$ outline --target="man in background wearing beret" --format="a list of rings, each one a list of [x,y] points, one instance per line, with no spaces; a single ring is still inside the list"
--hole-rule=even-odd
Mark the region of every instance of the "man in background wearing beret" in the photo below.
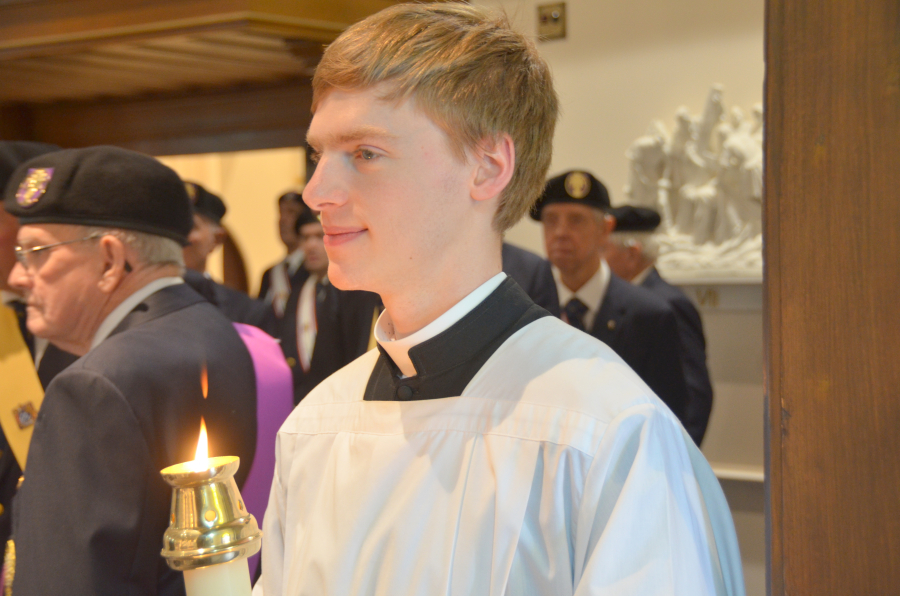
[[[609,195],[604,185],[589,172],[575,170],[564,173],[549,180],[531,215],[542,223],[547,254],[553,266],[563,317],[569,324],[598,338],[613,349],[669,407],[682,422],[689,396],[682,367],[681,348],[675,315],[665,301],[645,290],[631,285],[612,273],[602,254],[614,221],[605,215],[610,206]]]
[[[207,274],[207,262],[210,254],[224,242],[227,233],[220,222],[228,209],[221,198],[194,182],[185,182],[185,187],[191,202],[193,214],[193,226],[188,236],[188,244],[183,250],[185,269],[184,279],[191,287],[220,309],[227,318],[233,322],[248,324],[259,328],[270,334],[275,334],[275,313],[261,301],[255,300],[244,293],[216,282]]]
[[[43,400],[43,390],[57,373],[76,360],[76,356],[63,351],[41,338],[35,338],[25,325],[26,309],[23,297],[9,286],[8,277],[16,261],[15,256],[16,237],[19,226],[16,218],[0,208],[0,423],[2,427],[0,434],[0,544],[5,544],[11,533],[11,507],[17,484],[24,468],[36,414]],[[18,165],[30,158],[58,150],[56,146],[32,142],[0,141],[0,193]]]
[[[462,2],[394,5],[350,27],[326,49],[313,77],[313,116],[306,140],[318,157],[317,169],[304,189],[304,201],[322,216],[330,282],[340,289],[379,293],[385,306],[374,331],[378,346],[323,381],[296,407],[278,432],[276,473],[264,524],[262,592],[266,596],[313,594],[340,596],[534,595],[539,596],[740,593],[741,571],[729,509],[714,474],[672,413],[609,347],[540,309],[502,270],[502,235],[527,212],[545,182],[558,106],[548,67],[528,38],[512,30],[505,16]]]
[[[168,524],[171,490],[158,474],[162,467],[193,459],[202,418],[208,427],[210,455],[239,455],[243,464],[236,480],[241,484],[253,459],[256,436],[256,391],[252,359],[230,321],[182,281],[182,246],[193,224],[186,188],[175,172],[149,157],[109,146],[56,152],[31,159],[15,171],[5,193],[4,208],[20,220],[16,263],[9,282],[28,299],[28,329],[81,357],[50,383],[35,427],[25,477],[15,501],[13,527],[15,567],[13,590],[17,596],[60,594],[94,595],[185,594],[182,574],[169,570],[159,555],[161,538]]]
[[[689,395],[686,411],[683,421],[685,428],[699,447],[707,428],[713,401],[713,393],[706,361],[706,345],[701,318],[695,306],[683,291],[665,281],[654,266],[660,249],[652,234],[662,221],[659,214],[651,209],[626,205],[612,209],[608,212],[615,222],[615,226],[609,238],[606,250],[606,259],[613,273],[634,284],[649,290],[665,300],[675,313],[682,350],[682,363]]]

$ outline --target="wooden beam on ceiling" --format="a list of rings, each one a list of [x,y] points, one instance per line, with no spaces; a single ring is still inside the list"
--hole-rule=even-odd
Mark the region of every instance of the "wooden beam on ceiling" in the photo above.
[[[243,29],[262,34],[327,42],[332,40],[350,24],[396,2],[387,0],[250,0],[47,0],[18,2],[0,5],[0,58],[7,59],[57,54],[63,51],[77,51],[100,44],[216,30]]]

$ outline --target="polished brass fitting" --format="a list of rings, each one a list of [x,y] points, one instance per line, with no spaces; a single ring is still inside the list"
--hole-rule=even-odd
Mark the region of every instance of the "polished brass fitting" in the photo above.
[[[224,456],[170,466],[161,471],[162,477],[173,489],[170,524],[164,535],[162,554],[170,568],[181,572],[251,557],[260,550],[262,534],[254,517],[247,511],[234,479],[234,475],[240,463],[239,457]]]

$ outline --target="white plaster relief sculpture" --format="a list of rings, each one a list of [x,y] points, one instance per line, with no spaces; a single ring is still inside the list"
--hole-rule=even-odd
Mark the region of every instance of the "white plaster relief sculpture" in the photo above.
[[[658,235],[661,251],[659,267],[675,276],[719,277],[759,277],[762,270],[761,206],[762,196],[762,106],[755,106],[749,118],[741,108],[724,109],[722,86],[714,85],[710,91],[703,113],[695,118],[685,106],[678,109],[671,136],[659,120],[654,121],[645,135],[638,138],[625,153],[630,163],[629,181],[625,193],[630,204],[654,208],[660,212],[662,220]]]

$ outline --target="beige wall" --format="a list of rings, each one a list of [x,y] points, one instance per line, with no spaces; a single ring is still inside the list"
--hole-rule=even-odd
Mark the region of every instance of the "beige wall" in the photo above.
[[[763,73],[763,27],[764,5],[762,0],[567,0],[568,38],[538,43],[538,48],[551,67],[563,109],[554,140],[554,155],[551,174],[574,168],[588,168],[609,187],[613,203],[624,201],[622,189],[627,180],[626,148],[645,132],[653,119],[660,118],[670,130],[678,107],[684,105],[697,115],[702,109],[711,84],[722,83],[726,106],[738,105],[747,111],[762,101]],[[521,32],[536,34],[537,5],[551,3],[547,0],[474,0],[475,4],[503,7]],[[512,229],[506,237],[512,242],[543,253],[539,227],[529,220]]]
[[[247,268],[251,295],[256,294],[262,272],[286,253],[277,232],[277,197],[289,190],[299,188],[304,180],[305,157],[301,148],[280,149],[199,155],[160,157],[161,161],[175,170],[183,179],[197,182],[222,197],[229,210],[222,221],[231,232],[243,254]],[[208,268],[214,278],[221,279],[222,271],[221,248],[211,256]]]

